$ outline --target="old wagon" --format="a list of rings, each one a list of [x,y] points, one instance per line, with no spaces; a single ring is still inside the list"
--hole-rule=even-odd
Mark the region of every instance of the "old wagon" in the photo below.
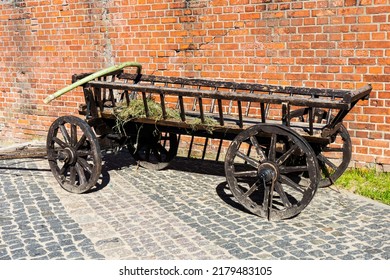
[[[63,116],[54,121],[49,130],[47,138],[47,154],[51,170],[61,187],[70,192],[83,194],[95,186],[101,173],[103,150],[127,148],[141,166],[158,170],[166,167],[177,154],[180,135],[200,136],[220,140],[221,144],[216,152],[217,159],[223,149],[222,141],[230,141],[224,160],[226,179],[230,190],[237,201],[252,213],[270,220],[290,218],[298,214],[310,203],[318,188],[331,185],[347,168],[351,158],[352,144],[348,132],[342,123],[344,118],[359,100],[368,99],[372,87],[368,85],[353,91],[311,88],[287,87],[269,85],[147,75],[141,74],[141,66],[137,63],[126,63],[92,74],[73,74],[73,85],[46,98],[46,103],[77,86],[82,86],[85,101],[78,109],[84,120],[74,116]]]

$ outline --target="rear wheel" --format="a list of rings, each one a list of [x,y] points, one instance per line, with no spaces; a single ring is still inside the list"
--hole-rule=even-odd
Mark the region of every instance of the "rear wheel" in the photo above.
[[[320,177],[319,187],[327,187],[332,185],[344,172],[347,169],[352,156],[352,143],[347,129],[342,124],[333,136],[332,143],[325,146],[313,145],[314,150],[317,155],[319,165],[321,173],[321,179]],[[313,121],[317,123],[322,123],[326,121],[329,123],[333,118],[333,116],[329,116],[329,112],[319,108],[314,108],[313,113]],[[309,112],[310,108],[301,108],[290,113],[290,119],[295,119],[302,122],[309,122]]]
[[[77,117],[71,116],[63,116],[54,121],[49,130],[47,137],[47,154],[50,167],[54,176],[63,189],[73,193],[83,193],[94,187],[100,176],[102,164],[100,149],[96,136],[89,125],[84,121]]]
[[[166,168],[169,164],[175,157],[177,155],[178,145],[178,138],[176,134],[167,132],[165,133],[159,132],[155,130],[151,132],[146,129],[144,130],[141,128],[139,135],[134,144],[130,144],[129,147],[130,152],[139,165],[145,168],[155,170],[160,170]]]
[[[352,144],[350,136],[346,128],[342,124],[339,129],[334,136],[334,141],[330,144],[324,147],[320,148],[317,157],[320,169],[322,173],[322,177],[319,183],[319,187],[327,187],[333,184],[344,172],[348,168],[352,155]]]

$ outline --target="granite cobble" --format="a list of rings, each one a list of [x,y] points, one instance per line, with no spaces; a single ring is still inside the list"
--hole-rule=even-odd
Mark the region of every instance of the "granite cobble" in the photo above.
[[[329,259],[333,260],[364,259],[390,259],[390,207],[334,188],[320,189],[308,207],[298,216],[288,220],[270,222],[246,212],[234,199],[227,187],[222,163],[177,158],[168,169],[157,172],[137,167],[126,152],[122,152],[117,155],[106,155],[100,187],[82,195],[72,194],[62,190],[52,175],[45,159],[32,159],[0,161],[0,259],[195,259]]]

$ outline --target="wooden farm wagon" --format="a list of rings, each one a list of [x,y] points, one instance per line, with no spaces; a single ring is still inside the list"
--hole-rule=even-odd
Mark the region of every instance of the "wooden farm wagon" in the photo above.
[[[53,122],[47,135],[47,155],[52,172],[60,185],[69,192],[83,193],[95,186],[101,173],[102,161],[101,151],[126,147],[141,166],[158,170],[166,167],[177,154],[180,135],[192,135],[231,141],[226,153],[224,163],[227,183],[236,200],[252,213],[270,220],[290,218],[301,212],[310,202],[319,187],[329,186],[345,171],[351,158],[351,141],[348,132],[341,122],[359,100],[368,99],[371,89],[370,84],[354,91],[277,86],[269,85],[147,75],[141,74],[141,65],[131,62],[108,68],[95,73],[74,75],[72,85],[48,97],[46,103],[78,86],[83,88],[85,102],[79,110],[84,119],[73,116],[62,116]],[[124,67],[135,67],[138,71],[124,71]]]

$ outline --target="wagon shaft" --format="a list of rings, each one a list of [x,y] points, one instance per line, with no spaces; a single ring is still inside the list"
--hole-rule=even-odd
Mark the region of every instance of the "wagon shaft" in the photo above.
[[[47,153],[46,147],[42,146],[36,146],[28,144],[19,144],[21,145],[17,145],[10,147],[0,148],[0,160],[16,159],[29,158],[42,158],[46,157]]]

